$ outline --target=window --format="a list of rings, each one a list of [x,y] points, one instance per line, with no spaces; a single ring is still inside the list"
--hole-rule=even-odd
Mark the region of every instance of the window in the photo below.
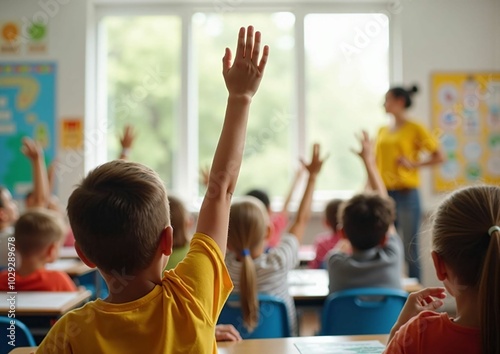
[[[103,19],[104,49],[106,56],[105,64],[107,95],[107,118],[109,127],[107,140],[108,150],[108,160],[116,158],[120,155],[119,137],[122,133],[125,125],[132,125],[136,133],[136,140],[130,155],[131,160],[146,164],[158,172],[170,189],[173,178],[173,161],[178,147],[177,134],[175,134],[180,93],[180,61],[181,21],[179,17],[171,16],[134,16],[120,17],[110,16]]]
[[[253,102],[249,122],[244,160],[238,182],[236,193],[244,193],[253,188],[264,188],[276,195],[282,195],[287,192],[288,177],[291,173],[291,125],[293,121],[293,81],[294,75],[293,34],[294,16],[290,13],[263,13],[232,14],[196,13],[193,18],[199,93],[199,157],[202,166],[210,164],[212,160],[224,117],[227,94],[221,73],[222,68],[221,61],[225,47],[229,46],[233,52],[236,44],[236,34],[242,23],[251,23],[264,34],[264,43],[272,47],[272,60],[267,67],[264,80]],[[200,192],[205,193],[203,188]]]
[[[198,169],[211,163],[224,117],[227,94],[221,73],[221,60],[225,47],[235,49],[237,28],[250,23],[263,32],[263,41],[271,47],[271,56],[263,82],[252,104],[246,147],[237,193],[256,187],[267,189],[273,198],[282,196],[287,192],[300,157],[309,158],[311,143],[320,142],[324,152],[330,154],[319,180],[316,196],[332,197],[340,191],[361,189],[365,181],[362,165],[348,149],[356,147],[355,133],[366,128],[373,136],[386,119],[382,105],[384,95],[389,86],[389,22],[387,16],[377,13],[335,13],[334,9],[307,13],[296,11],[291,6],[281,9],[249,8],[237,7],[225,12],[216,12],[213,7],[195,9],[187,5],[177,5],[181,8],[146,11],[115,14],[108,8],[99,22],[98,73],[98,91],[102,101],[105,96],[107,121],[110,127],[107,142],[108,160],[119,155],[118,135],[126,124],[134,125],[138,134],[130,159],[147,164],[159,172],[169,189],[186,199],[201,196],[205,188],[199,185]]]
[[[360,161],[350,152],[350,148],[359,148],[356,143],[355,134],[359,134],[362,129],[368,130],[374,138],[378,128],[383,125],[387,118],[382,107],[384,95],[388,89],[388,63],[389,37],[387,16],[379,14],[310,14],[305,17],[305,56],[306,88],[305,93],[308,140],[310,145],[314,142],[319,142],[330,155],[318,179],[317,190],[358,190],[364,182],[364,170]]]

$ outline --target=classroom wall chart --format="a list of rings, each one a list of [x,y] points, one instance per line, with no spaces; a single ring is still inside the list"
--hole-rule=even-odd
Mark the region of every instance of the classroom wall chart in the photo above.
[[[434,188],[436,192],[450,191],[462,186],[473,184],[479,182],[494,184],[500,184],[500,73],[434,73],[431,78],[432,106],[432,119],[434,131],[438,134],[447,160],[439,167],[434,169]]]
[[[21,152],[21,141],[24,136],[30,137],[37,141],[44,149],[46,162],[50,163],[54,158],[56,153],[56,143],[55,126],[56,118],[55,104],[56,64],[45,63],[0,63],[0,185],[7,187],[16,199],[22,198],[32,187],[32,171],[30,162]]]

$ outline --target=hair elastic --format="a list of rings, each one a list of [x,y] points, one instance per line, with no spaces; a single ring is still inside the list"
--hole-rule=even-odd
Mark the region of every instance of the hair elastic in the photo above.
[[[488,233],[491,237],[492,235],[495,231],[500,232],[500,227],[495,225],[495,226],[490,227],[488,231]]]
[[[250,251],[247,247],[246,249],[243,249],[241,254],[243,255],[241,256],[248,256],[250,255]]]

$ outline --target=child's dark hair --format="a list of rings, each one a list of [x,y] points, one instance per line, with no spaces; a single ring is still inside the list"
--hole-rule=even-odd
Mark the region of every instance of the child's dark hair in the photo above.
[[[186,226],[186,222],[188,217],[188,212],[183,203],[180,199],[174,196],[170,195],[169,197],[170,215],[171,226],[173,227],[173,249],[184,247],[189,241],[188,236],[188,231]]]
[[[17,252],[24,256],[28,256],[37,252],[54,243],[60,242],[64,237],[66,227],[59,213],[43,208],[31,208],[18,218],[15,224],[14,231]]]
[[[407,108],[411,107],[412,103],[412,99],[411,98],[414,94],[418,92],[418,86],[414,85],[408,89],[406,89],[402,87],[394,87],[390,88],[388,92],[389,92],[397,99],[404,99],[405,104],[405,108]]]
[[[252,189],[246,193],[247,196],[251,196],[256,198],[260,200],[265,206],[268,209],[270,209],[270,199],[268,194],[264,190],[258,189]]]
[[[335,230],[337,226],[339,223],[339,208],[343,201],[340,199],[334,199],[330,201],[326,204],[325,211],[325,217],[332,229]]]
[[[133,275],[149,266],[154,257],[161,239],[160,236],[166,226],[170,224],[167,195],[164,185],[157,173],[142,164],[120,160],[114,160],[98,167],[89,173],[70,196],[67,209],[70,222],[76,241],[86,257],[105,273],[117,272],[121,274]]]
[[[464,188],[453,193],[446,198],[438,208],[433,217],[432,235],[433,241],[433,249],[454,272],[463,286],[477,290],[479,295],[482,343],[482,353],[500,353],[500,231],[494,231],[491,226],[500,226],[500,187],[483,185]]]
[[[362,193],[353,197],[343,205],[342,220],[342,225],[347,238],[355,249],[360,250],[366,250],[374,247],[380,244],[384,238],[390,225],[395,221],[395,203],[390,197],[383,197],[377,194]]]

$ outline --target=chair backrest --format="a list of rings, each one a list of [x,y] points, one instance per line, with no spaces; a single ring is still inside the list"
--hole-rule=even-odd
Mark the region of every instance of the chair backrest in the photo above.
[[[17,347],[32,347],[36,346],[35,341],[30,331],[26,326],[26,325],[19,320],[14,318],[9,318],[5,316],[0,316],[0,335],[2,339],[0,342],[0,353],[8,353]]]
[[[290,337],[290,330],[288,316],[288,312],[284,301],[274,296],[262,294],[258,294],[259,306],[259,322],[257,326],[252,332],[248,332],[245,327],[243,321],[243,316],[240,305],[240,298],[238,294],[231,294],[222,310],[218,320],[218,324],[232,324],[240,333],[243,339],[272,338]]]
[[[408,297],[408,293],[402,290],[385,288],[357,288],[336,292],[329,295],[324,304],[322,316],[322,324],[321,335],[350,335],[373,334],[388,334],[396,321]]]

